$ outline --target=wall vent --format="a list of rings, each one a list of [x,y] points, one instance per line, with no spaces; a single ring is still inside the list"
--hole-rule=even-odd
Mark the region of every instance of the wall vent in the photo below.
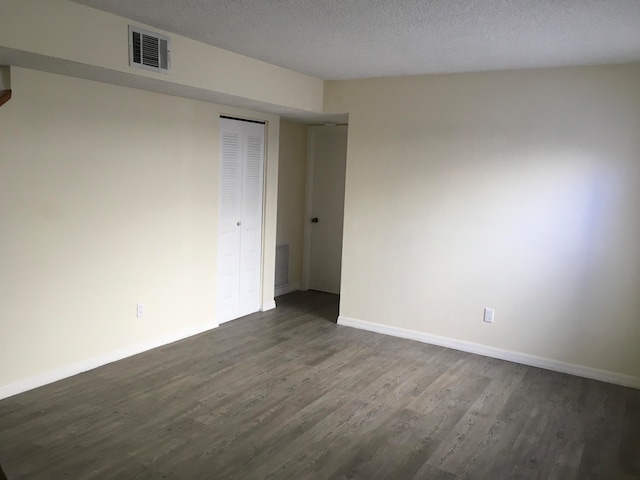
[[[276,245],[276,257],[275,280],[275,288],[286,286],[289,284],[289,244]]]
[[[129,26],[129,62],[130,66],[157,72],[166,73],[170,72],[170,40],[167,36],[141,29],[133,26]]]

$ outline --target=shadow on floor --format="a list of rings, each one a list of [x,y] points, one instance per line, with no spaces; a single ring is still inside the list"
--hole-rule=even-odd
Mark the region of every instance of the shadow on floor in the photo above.
[[[339,295],[312,290],[307,291],[297,291],[282,295],[275,298],[276,306],[286,306],[290,308],[300,307],[300,309],[310,313],[313,312],[316,316],[336,324],[339,313],[339,305],[340,297]]]

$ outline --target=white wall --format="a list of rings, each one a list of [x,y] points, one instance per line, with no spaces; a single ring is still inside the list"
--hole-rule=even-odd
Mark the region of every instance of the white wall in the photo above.
[[[280,124],[280,140],[279,163],[277,236],[277,244],[283,244],[288,243],[290,247],[289,270],[289,285],[288,290],[296,290],[301,288],[304,228],[307,143],[307,126],[303,124],[282,120]]]
[[[263,304],[273,303],[273,285],[278,167],[279,117],[24,69],[12,68],[13,99],[0,108],[0,288],[0,394],[15,391],[13,385],[32,386],[51,372],[137,345],[189,331],[216,326],[215,312],[219,134],[218,118],[221,113],[267,120],[268,144],[266,168],[265,243]],[[144,301],[146,315],[136,319],[135,304]]]
[[[341,316],[626,375],[640,383],[640,88],[640,65],[413,77],[330,82],[325,86],[325,111],[350,113],[342,283]],[[482,323],[483,307],[495,307],[495,325]]]

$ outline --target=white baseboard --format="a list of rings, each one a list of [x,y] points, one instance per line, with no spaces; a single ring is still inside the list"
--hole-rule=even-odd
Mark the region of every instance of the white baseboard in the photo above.
[[[265,312],[276,308],[276,304],[275,300],[273,300],[263,303],[260,309],[261,312]]]
[[[640,389],[640,378],[628,375],[560,361],[552,359],[511,351],[446,337],[437,336],[422,332],[360,320],[343,316],[339,316],[337,324],[341,325],[402,338],[413,340],[480,355],[569,374],[633,388]]]
[[[289,293],[296,291],[300,289],[300,287],[298,283],[293,283],[295,284],[292,284],[276,288],[274,294],[275,298],[276,297]]]
[[[82,373],[131,356],[181,340],[219,327],[217,322],[211,322],[191,327],[119,349],[105,354],[90,358],[68,365],[23,379],[11,384],[0,386],[0,400]]]

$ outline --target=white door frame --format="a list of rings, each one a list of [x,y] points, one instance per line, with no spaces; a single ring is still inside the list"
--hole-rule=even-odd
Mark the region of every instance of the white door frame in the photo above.
[[[323,131],[340,129],[347,130],[349,125],[343,124],[337,125],[316,125],[308,127],[307,140],[306,184],[304,228],[303,255],[301,290],[305,291],[309,289],[310,282],[311,264],[312,230],[311,220],[313,212],[313,199],[314,193],[313,189],[314,181],[315,151],[315,133],[319,131]]]

